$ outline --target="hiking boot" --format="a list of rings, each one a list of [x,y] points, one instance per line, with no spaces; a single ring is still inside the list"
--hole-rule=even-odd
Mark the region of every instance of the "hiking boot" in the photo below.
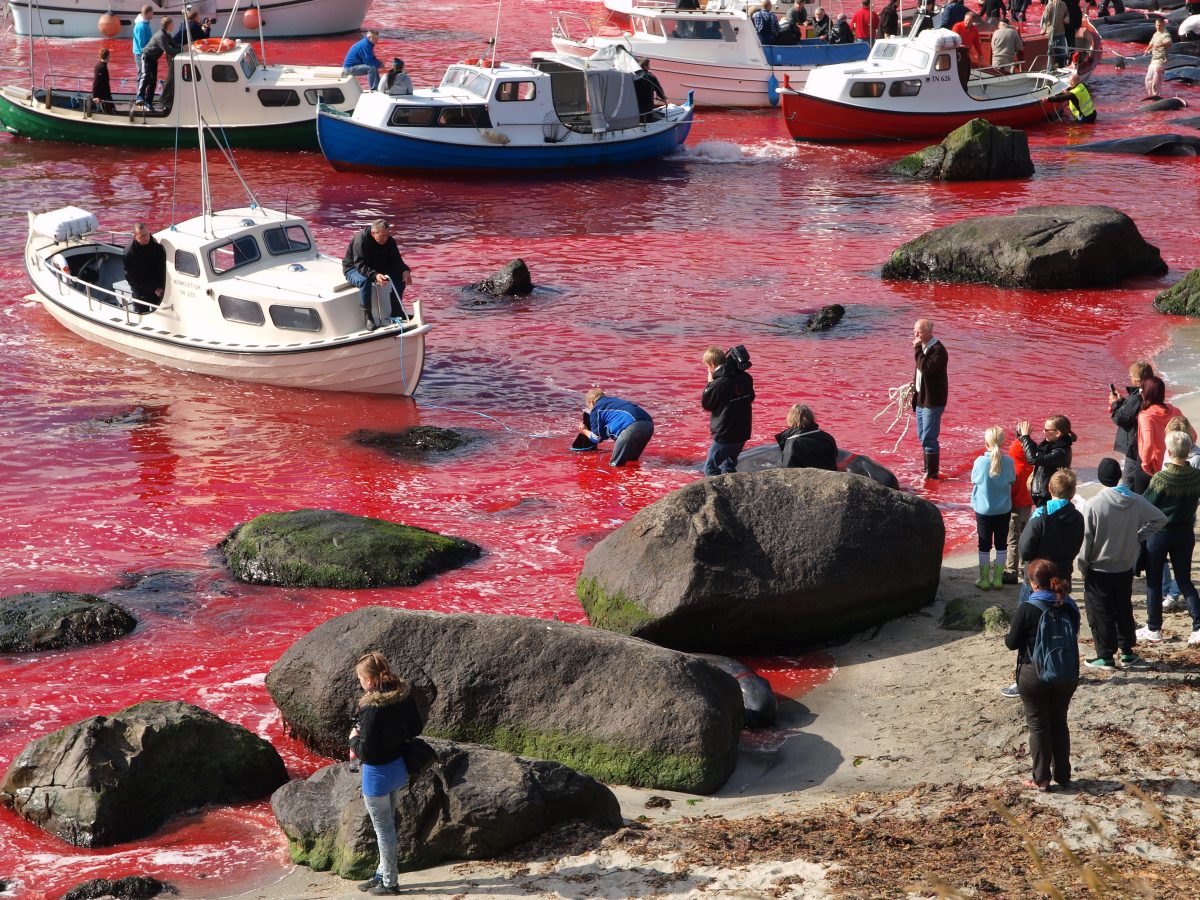
[[[1015,682],[999,691],[1003,696],[1009,698],[1018,698],[1020,694],[1017,683]]]
[[[1002,566],[997,564],[993,564],[991,580],[991,588],[994,590],[1001,590],[1004,584],[1003,575],[1004,570]]]
[[[1115,665],[1112,659],[1103,658],[1087,659],[1085,665],[1092,668],[1110,670],[1115,668]]]
[[[1136,639],[1151,643],[1160,643],[1164,640],[1161,629],[1157,630],[1153,630],[1148,627],[1139,628],[1136,632]]]
[[[367,894],[376,896],[385,895],[399,895],[401,892],[398,885],[387,886],[381,882],[366,891]]]
[[[990,566],[985,564],[979,565],[980,576],[975,583],[975,588],[982,590],[989,590],[991,587],[991,579]]]
[[[1019,579],[1016,572],[1005,570],[1002,574],[1002,583],[1005,585],[1015,585],[1019,583]]]
[[[369,879],[357,885],[357,889],[360,891],[365,892],[378,885],[382,884],[382,880],[380,875],[376,873]]]
[[[1133,653],[1120,655],[1120,663],[1122,667],[1132,669],[1143,669],[1148,668],[1149,664],[1145,659]]]

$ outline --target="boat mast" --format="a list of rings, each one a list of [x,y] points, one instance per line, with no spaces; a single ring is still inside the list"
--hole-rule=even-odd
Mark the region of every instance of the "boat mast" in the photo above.
[[[496,21],[492,43],[492,47],[491,64],[493,69],[495,68],[501,17],[503,0],[498,0],[497,14]]]

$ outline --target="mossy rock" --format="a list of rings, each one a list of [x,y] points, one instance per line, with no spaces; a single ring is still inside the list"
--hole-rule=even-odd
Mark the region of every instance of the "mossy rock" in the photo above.
[[[1028,178],[1034,174],[1034,166],[1030,157],[1027,137],[1023,131],[1003,126],[994,126],[985,119],[976,118],[955,129],[940,144],[925,148],[901,160],[893,166],[893,172],[912,179],[954,181]]]
[[[363,446],[380,449],[394,456],[411,456],[452,451],[473,442],[476,438],[454,430],[432,426],[415,426],[398,432],[386,432],[367,429],[362,429],[350,435],[350,439]]]
[[[1191,271],[1182,279],[1171,287],[1157,295],[1154,301],[1154,307],[1161,312],[1174,315],[1200,316],[1200,268]]]
[[[0,652],[15,653],[60,649],[82,644],[111,641],[128,633],[136,627],[138,621],[123,608],[93,595],[69,592],[53,591],[17,594],[0,598]]]
[[[1011,623],[1011,618],[1008,612],[1000,606],[993,605],[983,610],[982,617],[983,629],[986,634],[992,634],[1007,633]]]
[[[244,582],[297,587],[359,588],[414,585],[437,573],[461,566],[481,555],[480,547],[463,539],[389,521],[332,511],[310,509],[261,515],[234,529],[220,545],[232,573]]]
[[[980,632],[984,627],[984,608],[987,602],[977,598],[965,597],[957,597],[949,600],[946,604],[940,626],[947,630]]]

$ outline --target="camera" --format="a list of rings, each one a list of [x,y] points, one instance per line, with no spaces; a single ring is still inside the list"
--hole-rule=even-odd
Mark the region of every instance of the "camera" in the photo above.
[[[748,350],[742,345],[736,345],[726,351],[726,363],[731,368],[740,371],[744,371],[750,368],[752,364]]]

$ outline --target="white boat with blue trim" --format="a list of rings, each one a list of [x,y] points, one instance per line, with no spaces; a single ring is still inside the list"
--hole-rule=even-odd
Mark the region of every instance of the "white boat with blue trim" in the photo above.
[[[588,58],[553,53],[535,54],[530,64],[499,62],[494,59],[471,59],[450,66],[439,86],[396,97],[377,91],[364,93],[351,115],[321,106],[317,117],[317,134],[322,151],[336,170],[539,170],[568,167],[620,166],[666,155],[685,142],[692,123],[692,101],[640,110],[633,81],[642,72],[636,59],[623,48],[613,46]]]

